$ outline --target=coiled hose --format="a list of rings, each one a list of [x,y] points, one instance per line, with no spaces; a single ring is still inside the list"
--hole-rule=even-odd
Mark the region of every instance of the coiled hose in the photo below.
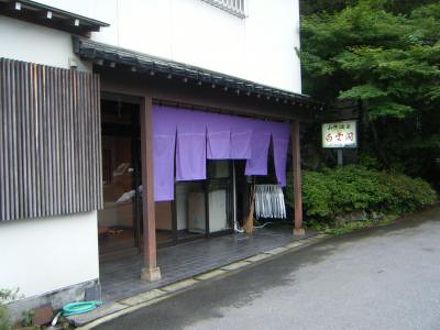
[[[84,301],[82,302],[76,302],[67,304],[63,307],[62,312],[63,316],[68,316],[80,314],[85,313],[91,311],[95,309],[100,305],[103,303],[100,301]]]

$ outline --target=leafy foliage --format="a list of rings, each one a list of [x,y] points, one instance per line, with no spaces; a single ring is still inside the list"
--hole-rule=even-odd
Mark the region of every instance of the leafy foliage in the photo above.
[[[18,289],[16,290],[0,289],[0,330],[8,330],[12,327],[8,311],[6,305],[8,302],[16,298],[18,293]]]
[[[0,330],[7,330],[11,329],[11,324],[10,322],[9,315],[5,306],[0,305]]]
[[[353,221],[349,222],[335,226],[333,224],[325,223],[320,222],[315,220],[310,220],[307,222],[307,226],[317,231],[323,232],[327,234],[334,235],[339,235],[351,232],[356,230],[385,225],[393,223],[398,217],[398,216],[390,214],[383,217],[384,218],[375,219],[371,219],[360,221]]]
[[[309,15],[314,13],[325,12],[336,12],[341,10],[349,5],[353,6],[359,1],[355,0],[316,0],[312,1],[308,0],[300,0],[300,5],[301,11],[303,15]],[[410,0],[387,0],[384,4],[387,10],[396,13],[405,13],[409,12],[413,9],[421,5],[425,5],[437,2],[439,0],[416,0],[418,1]]]
[[[361,166],[350,165],[333,169],[326,168],[320,171],[304,171],[303,178],[303,201],[305,212],[308,217],[331,223],[337,216],[359,210],[364,210],[368,212],[380,212],[396,214],[415,211],[433,203],[436,198],[436,194],[429,184],[421,179],[414,179],[402,174],[371,169]],[[289,206],[294,207],[293,196],[293,190],[290,185],[286,191]]]
[[[440,3],[418,8],[409,16],[397,15],[384,10],[384,1],[364,0],[355,5],[347,7],[341,11],[333,14],[315,14],[305,18],[302,25],[303,45],[302,57],[304,69],[307,75],[314,78],[323,78],[329,81],[343,79],[333,88],[329,85],[333,97],[367,100],[375,99],[375,118],[386,117],[404,118],[417,101],[436,98],[438,89],[434,89],[440,76],[438,49],[440,45],[440,22],[437,17],[440,10]],[[386,110],[391,104],[393,111]]]
[[[440,110],[440,2],[428,0],[419,1],[375,0],[337,1],[333,8],[327,0],[314,2],[313,7],[306,5],[301,27],[302,49],[299,53],[303,67],[305,92],[330,104],[334,104],[339,100],[351,100],[359,104],[362,114],[361,151],[368,154],[377,155],[383,166],[390,168],[396,167],[411,175],[421,176],[433,182],[440,188],[440,167],[435,160],[440,158]]]
[[[360,99],[362,100],[373,99],[387,96],[387,93],[379,89],[375,86],[370,84],[365,84],[363,85],[355,86],[348,90],[341,92],[339,96],[340,99]]]

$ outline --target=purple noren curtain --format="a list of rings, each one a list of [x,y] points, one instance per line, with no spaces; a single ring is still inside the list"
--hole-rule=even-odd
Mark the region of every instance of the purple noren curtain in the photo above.
[[[281,138],[273,137],[273,141],[274,161],[275,171],[278,183],[282,187],[286,186],[286,174],[287,156],[289,140],[288,138]]]
[[[154,105],[153,110],[153,146],[154,186],[155,201],[168,201],[174,199],[174,164],[175,150],[176,128],[176,124],[172,119],[174,114],[168,109],[163,109]]]
[[[241,159],[246,160],[245,175],[267,175],[268,153],[271,139],[273,143],[274,161],[276,174],[278,183],[283,187],[286,183],[286,171],[287,151],[289,139],[289,125],[285,123],[272,122],[227,115],[188,110],[162,106],[154,106],[153,111],[154,174],[155,194],[155,201],[173,200],[174,196],[174,180],[180,181],[189,180],[201,180],[206,179],[206,159]],[[173,165],[176,164],[176,171]]]
[[[228,121],[225,116],[212,114],[210,120],[207,121],[207,158],[220,160],[225,159],[229,159],[231,155],[231,131],[229,126]]]
[[[286,173],[287,159],[289,140],[290,132],[290,128],[288,124],[284,123],[272,123],[272,137],[274,157],[274,161],[275,171],[277,179],[279,185],[283,187],[286,185]]]
[[[252,134],[252,130],[248,128],[244,127],[245,128],[237,128],[232,130],[231,137],[231,159],[235,159],[237,160],[242,159],[246,159],[246,160],[251,158],[251,150]]]
[[[263,129],[262,125],[255,125],[253,132],[251,146],[251,158],[247,160],[246,165],[245,171],[245,175],[267,175],[268,154],[271,138],[271,132]]]
[[[176,116],[177,122],[177,134],[176,157],[176,181],[198,180],[202,180],[206,179],[206,129],[205,114],[203,113],[192,111],[176,111],[179,112]]]

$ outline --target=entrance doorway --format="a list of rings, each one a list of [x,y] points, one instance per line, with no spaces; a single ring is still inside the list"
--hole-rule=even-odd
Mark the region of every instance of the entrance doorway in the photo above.
[[[176,224],[177,234],[176,241],[182,241],[194,238],[200,236],[209,236],[232,232],[233,224],[233,196],[232,161],[224,160],[208,160],[207,165],[207,179],[202,181],[177,182],[175,189],[176,193],[175,200],[177,219]]]
[[[118,257],[141,253],[143,236],[142,207],[143,190],[142,181],[140,119],[140,103],[135,99],[117,95],[106,95],[101,101],[101,119],[102,151],[104,208],[98,211],[98,225],[100,260],[104,261]],[[156,212],[156,236],[158,246],[173,244],[175,240],[174,208],[172,202],[156,202],[155,206]]]
[[[175,183],[175,197],[173,201],[163,202],[156,202],[156,224],[157,242],[159,246],[164,246],[171,245],[199,238],[228,233],[232,233],[233,229],[233,190],[232,161],[208,161],[207,168],[207,179],[198,181],[183,181]]]
[[[231,233],[233,226],[233,193],[232,170],[232,161],[208,161],[207,174],[207,179],[199,181],[184,181],[175,183],[175,197],[173,202],[156,202],[156,234],[158,245],[168,245],[209,236]]]
[[[139,104],[103,99],[101,103],[102,149],[104,208],[98,212],[99,247],[101,256],[131,252],[136,253],[140,246],[141,236],[142,211],[140,202],[142,191],[141,181],[140,148]]]
[[[101,100],[102,160],[104,208],[98,211],[98,225],[100,260],[104,261],[118,257],[141,253],[143,225],[142,204],[143,194],[141,156],[140,102],[136,99],[117,95],[105,94]],[[207,160],[207,180],[175,182],[175,197],[173,201],[155,202],[155,216],[156,238],[158,248],[194,239],[233,232],[234,206],[233,161],[229,160]]]

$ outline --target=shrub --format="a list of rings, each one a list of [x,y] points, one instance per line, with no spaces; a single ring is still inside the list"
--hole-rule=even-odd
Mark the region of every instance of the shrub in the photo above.
[[[6,307],[2,305],[0,305],[0,330],[7,330],[11,329],[11,325],[8,313]]]
[[[411,178],[405,175],[393,173],[394,174],[389,174],[382,172],[381,174],[383,183],[388,188],[389,196],[386,201],[388,203],[385,205],[387,210],[397,213],[413,212],[433,203],[436,199],[436,193],[427,182],[419,178]]]
[[[399,214],[407,212],[415,211],[434,202],[437,195],[427,182],[420,179],[414,179],[398,173],[374,170],[357,165],[351,165],[332,169],[326,168],[320,171],[303,171],[303,204],[306,216],[322,221],[332,222],[336,216],[360,210]],[[287,204],[293,207],[293,190],[291,184],[286,188]]]
[[[18,289],[16,290],[0,289],[0,330],[7,330],[11,329],[11,324],[6,304],[17,297]]]

